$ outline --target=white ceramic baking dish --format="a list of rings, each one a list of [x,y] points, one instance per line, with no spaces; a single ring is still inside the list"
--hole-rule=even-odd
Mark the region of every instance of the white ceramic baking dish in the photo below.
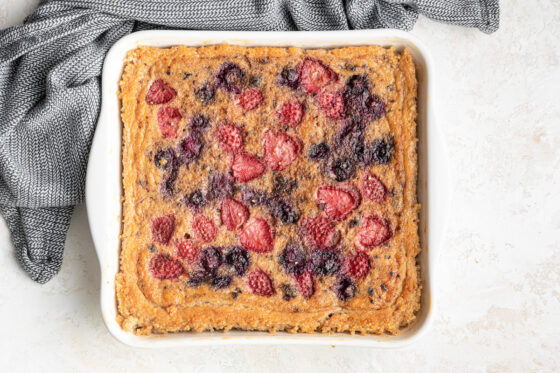
[[[86,199],[89,222],[101,269],[101,307],[104,320],[112,335],[125,344],[141,347],[155,347],[227,344],[312,344],[369,346],[382,348],[403,346],[419,338],[428,328],[434,312],[434,268],[444,229],[448,191],[447,173],[445,152],[434,116],[434,76],[433,63],[425,46],[413,36],[401,31],[387,30],[309,32],[235,32],[171,31],[143,31],[126,36],[111,48],[105,59],[102,76],[102,105],[90,154],[86,186]],[[419,259],[421,265],[423,285],[422,308],[415,323],[407,328],[398,336],[368,336],[341,334],[327,335],[314,335],[281,333],[245,332],[241,331],[194,333],[187,332],[157,336],[141,337],[123,331],[116,321],[115,276],[118,270],[119,236],[121,229],[121,135],[120,104],[117,98],[118,85],[126,52],[139,46],[169,47],[175,45],[197,46],[221,43],[246,46],[273,46],[277,47],[294,46],[305,48],[326,48],[359,45],[373,45],[394,46],[398,49],[407,48],[411,51],[416,66],[419,83],[418,102],[419,173],[418,186],[418,195],[422,208],[420,223],[420,234],[422,249]]]

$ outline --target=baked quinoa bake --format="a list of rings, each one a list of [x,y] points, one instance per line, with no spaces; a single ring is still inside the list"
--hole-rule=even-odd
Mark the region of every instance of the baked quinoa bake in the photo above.
[[[416,106],[417,84],[410,52],[374,46],[308,50],[296,48],[248,48],[226,45],[194,48],[181,46],[165,49],[142,47],[128,52],[120,85],[123,129],[123,220],[119,269],[116,279],[117,318],[123,329],[140,335],[181,331],[248,330],[329,333],[395,334],[414,321],[420,306],[421,286],[420,271],[416,258],[420,251],[418,229],[416,129]]]

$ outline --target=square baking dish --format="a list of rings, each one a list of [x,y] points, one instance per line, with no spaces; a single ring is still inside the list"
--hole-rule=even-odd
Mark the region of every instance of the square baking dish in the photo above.
[[[131,34],[123,38],[112,47],[105,58],[102,75],[102,105],[91,149],[86,179],[86,199],[88,218],[101,269],[101,307],[104,320],[111,334],[120,341],[131,346],[144,347],[160,347],[226,344],[313,344],[369,346],[382,348],[399,347],[418,339],[428,329],[434,310],[434,269],[444,229],[448,196],[448,184],[445,151],[434,115],[434,80],[432,60],[423,44],[409,33],[393,30],[337,31],[315,32],[237,32],[181,31],[144,31]],[[126,52],[139,46],[167,47],[177,45],[198,46],[224,43],[249,47],[254,46],[317,48],[328,48],[363,45],[378,45],[409,49],[416,65],[418,82],[418,116],[417,120],[418,154],[418,199],[422,206],[419,229],[422,251],[418,259],[421,267],[423,289],[421,302],[422,307],[415,322],[406,328],[398,335],[296,334],[281,332],[274,334],[263,332],[240,331],[195,333],[191,332],[146,336],[137,336],[122,330],[116,320],[117,313],[115,285],[115,276],[118,271],[121,226],[122,170],[121,154],[122,128],[120,113],[120,104],[117,94]]]

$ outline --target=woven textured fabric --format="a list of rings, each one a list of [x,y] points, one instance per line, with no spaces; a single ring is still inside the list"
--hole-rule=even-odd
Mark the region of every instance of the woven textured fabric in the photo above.
[[[18,261],[33,280],[43,284],[53,277],[60,269],[65,238],[74,205],[83,200],[87,158],[100,104],[100,76],[103,59],[107,51],[117,40],[134,31],[158,28],[221,30],[331,30],[381,28],[411,29],[419,14],[444,22],[477,28],[488,34],[498,29],[499,11],[498,0],[251,0],[150,0],[44,0],[23,25],[0,31],[0,210],[10,229]]]

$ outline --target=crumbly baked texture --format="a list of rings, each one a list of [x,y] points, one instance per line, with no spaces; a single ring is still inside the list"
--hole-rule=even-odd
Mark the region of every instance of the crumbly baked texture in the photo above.
[[[226,45],[195,48],[181,46],[165,49],[142,47],[128,52],[120,85],[123,129],[122,167],[124,192],[120,268],[115,280],[119,322],[123,329],[138,334],[235,329],[316,333],[346,332],[368,334],[397,333],[412,322],[420,308],[421,280],[416,258],[420,251],[418,229],[416,130],[416,105],[417,85],[414,65],[409,52],[375,46],[307,50],[296,48],[248,48]]]

